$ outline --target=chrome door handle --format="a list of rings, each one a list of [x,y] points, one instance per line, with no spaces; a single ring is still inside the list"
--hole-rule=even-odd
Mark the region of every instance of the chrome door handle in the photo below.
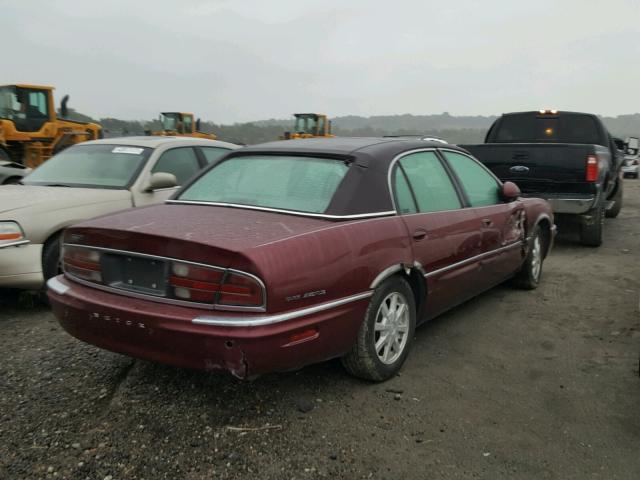
[[[414,230],[413,235],[412,235],[415,240],[419,240],[423,239],[427,236],[427,232],[425,230],[419,229],[415,231]]]

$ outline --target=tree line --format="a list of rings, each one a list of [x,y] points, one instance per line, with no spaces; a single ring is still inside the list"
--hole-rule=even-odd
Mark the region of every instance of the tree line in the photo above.
[[[440,137],[451,143],[482,143],[487,130],[497,116],[453,116],[446,112],[441,114],[425,115],[412,115],[408,114],[364,117],[360,116],[343,116],[332,119],[333,134],[340,136],[373,136],[396,135],[427,135]],[[293,125],[293,120],[275,119],[243,123],[221,124],[205,121],[201,122],[201,131],[217,134],[218,139],[240,144],[254,144],[276,140]],[[162,129],[159,120],[125,120],[113,118],[103,118],[96,120],[69,108],[69,117],[76,120],[97,122],[102,125],[107,137],[142,135],[147,131]],[[640,136],[640,114],[631,114],[614,117],[601,117],[613,135],[623,138],[631,136]]]

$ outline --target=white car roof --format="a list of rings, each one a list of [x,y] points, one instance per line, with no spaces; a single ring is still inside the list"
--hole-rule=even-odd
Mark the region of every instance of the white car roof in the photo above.
[[[167,145],[178,146],[207,146],[233,149],[242,147],[232,143],[215,140],[175,136],[129,136],[125,137],[108,138],[83,142],[82,145],[96,144],[119,145],[134,146],[154,148]]]

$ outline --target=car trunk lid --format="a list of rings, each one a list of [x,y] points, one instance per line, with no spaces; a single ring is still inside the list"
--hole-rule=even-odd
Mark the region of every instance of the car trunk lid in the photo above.
[[[243,251],[262,245],[323,228],[330,222],[323,219],[249,209],[202,205],[166,204],[130,210],[84,222],[69,229],[65,237],[65,243],[82,244],[123,251],[131,251],[147,255],[166,257],[210,264],[226,268],[230,266],[234,256]]]

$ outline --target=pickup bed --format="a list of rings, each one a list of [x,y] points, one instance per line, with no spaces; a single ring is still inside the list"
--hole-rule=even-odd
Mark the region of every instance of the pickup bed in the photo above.
[[[496,120],[488,132],[484,144],[474,145],[462,145],[503,181],[512,181],[518,184],[524,196],[541,197],[549,201],[560,224],[579,223],[581,242],[592,247],[602,244],[603,216],[616,217],[622,205],[622,191],[621,168],[623,160],[611,136],[597,116],[585,113],[546,111],[504,114]]]

